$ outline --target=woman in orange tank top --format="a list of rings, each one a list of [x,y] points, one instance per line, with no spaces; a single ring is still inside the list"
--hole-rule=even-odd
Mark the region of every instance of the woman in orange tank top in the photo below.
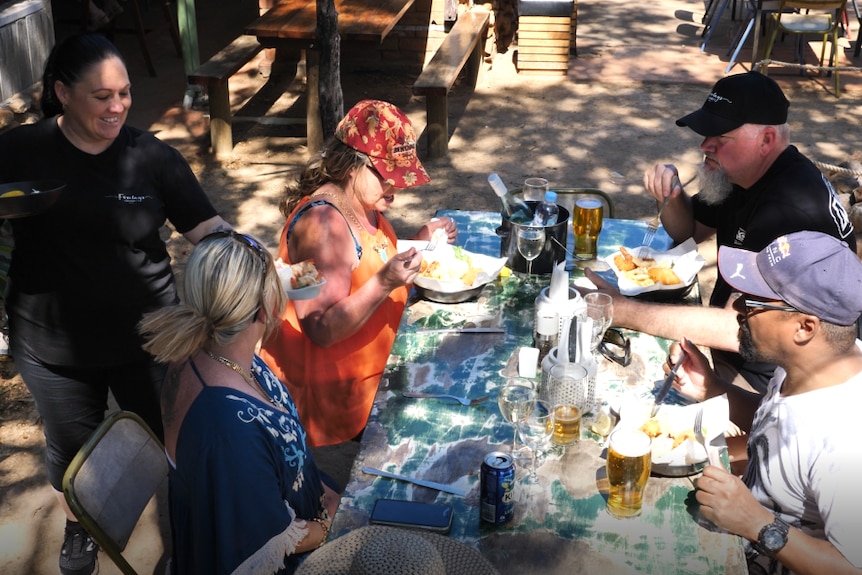
[[[279,207],[287,219],[280,239],[278,255],[287,264],[311,259],[326,281],[318,298],[289,302],[277,332],[264,343],[260,355],[288,387],[312,446],[334,445],[354,438],[363,431],[401,318],[411,283],[418,274],[422,257],[414,248],[398,254],[396,233],[382,213],[391,206],[399,189],[420,185],[431,181],[416,155],[416,137],[407,116],[391,103],[365,99],[352,108],[339,124],[322,154],[309,162],[296,187],[287,190]],[[414,239],[430,239],[435,229],[444,228],[451,243],[458,234],[452,219],[444,218],[425,223]]]

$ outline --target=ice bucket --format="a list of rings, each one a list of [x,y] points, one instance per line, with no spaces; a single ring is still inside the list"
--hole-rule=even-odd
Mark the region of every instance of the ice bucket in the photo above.
[[[546,226],[546,238],[544,247],[542,251],[532,264],[532,274],[548,274],[552,273],[554,265],[565,259],[565,250],[561,247],[566,245],[570,213],[568,209],[558,204],[559,212],[556,225]],[[528,262],[522,257],[517,248],[517,227],[521,224],[515,224],[504,218],[502,224],[496,231],[497,235],[501,238],[501,250],[500,255],[507,258],[507,266],[515,272],[528,273]],[[538,201],[525,201],[533,211],[539,203]],[[559,243],[555,242],[552,238],[556,239]]]

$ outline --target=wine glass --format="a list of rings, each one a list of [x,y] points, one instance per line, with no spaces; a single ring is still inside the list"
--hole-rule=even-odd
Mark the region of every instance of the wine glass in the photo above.
[[[520,253],[528,263],[528,282],[532,281],[532,261],[536,259],[540,254],[544,247],[546,239],[545,227],[527,224],[517,225],[517,246]]]
[[[538,479],[536,465],[538,451],[548,445],[554,432],[555,424],[555,414],[549,403],[542,400],[537,400],[532,411],[518,425],[518,433],[523,443],[531,449],[531,468],[529,476],[530,482],[537,483]]]
[[[587,308],[587,315],[593,322],[592,327],[591,352],[595,355],[606,331],[611,325],[613,316],[613,299],[610,295],[599,292],[592,292],[584,296]]]
[[[525,418],[532,411],[537,398],[535,382],[525,378],[512,377],[508,379],[498,392],[498,405],[503,418],[514,425],[512,454],[515,459],[518,455],[518,437],[517,424]]]

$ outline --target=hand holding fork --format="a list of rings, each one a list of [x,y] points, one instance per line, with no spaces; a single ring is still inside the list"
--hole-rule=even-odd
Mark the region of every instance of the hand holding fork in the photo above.
[[[639,258],[645,256],[645,248],[650,246],[661,221],[660,219],[661,215],[669,200],[675,187],[682,187],[678,175],[675,174],[672,179],[670,187],[671,193],[664,197],[659,207],[657,215],[649,222],[643,239],[641,248],[638,254]]]

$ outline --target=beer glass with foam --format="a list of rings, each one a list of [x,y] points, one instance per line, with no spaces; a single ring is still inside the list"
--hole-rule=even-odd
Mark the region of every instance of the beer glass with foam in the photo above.
[[[575,202],[574,211],[572,222],[575,244],[575,256],[580,260],[589,260],[597,258],[597,239],[602,228],[603,216],[603,204],[601,200],[587,197],[579,199]]]
[[[617,427],[609,435],[606,467],[609,486],[609,494],[607,508],[610,514],[619,518],[636,517],[642,513],[643,496],[651,468],[651,437],[641,430],[633,428]]]

